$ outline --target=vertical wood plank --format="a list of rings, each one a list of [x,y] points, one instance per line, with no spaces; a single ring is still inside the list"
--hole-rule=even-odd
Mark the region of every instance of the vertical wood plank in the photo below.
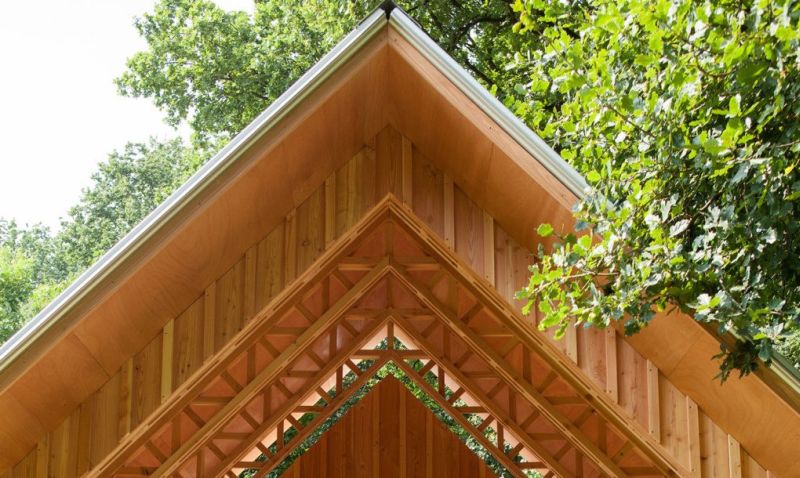
[[[444,234],[443,215],[443,174],[437,167],[417,151],[413,151],[414,155],[412,167],[413,171],[412,188],[413,209],[416,215],[442,238]]]
[[[132,413],[131,427],[134,428],[143,422],[160,404],[161,386],[161,379],[162,335],[157,335],[147,346],[134,356],[133,361]]]
[[[659,373],[658,369],[651,361],[647,360],[647,379],[648,423],[648,431],[658,440],[660,440],[660,414],[659,391]]]
[[[265,306],[269,301],[283,289],[285,283],[284,276],[284,264],[285,260],[284,253],[284,240],[285,238],[284,223],[280,223],[265,239],[258,244],[257,265],[256,308],[259,310]]]
[[[576,327],[572,326],[568,326],[565,331],[563,339],[565,352],[572,361],[577,364],[579,359],[578,348],[578,331]]]
[[[686,406],[685,401],[686,396],[671,383],[667,380],[660,380],[659,385],[659,409],[661,433],[660,442],[674,457],[686,466],[690,462],[688,443]]]
[[[409,139],[404,136],[402,138],[401,174],[402,180],[402,201],[410,206],[413,204],[413,192],[412,177],[413,173],[412,166],[412,159],[413,151],[412,144]]]
[[[203,321],[203,307],[204,297],[200,297],[175,320],[173,346],[173,390],[190,377],[200,366],[203,362],[203,340],[204,336]]]
[[[620,335],[617,342],[617,353],[619,405],[638,421],[644,430],[648,430],[647,399],[647,367],[646,360],[629,344],[624,341]],[[590,331],[585,329],[580,332],[585,333]]]
[[[689,454],[690,461],[689,464],[689,471],[693,477],[701,477],[701,449],[700,438],[699,411],[696,403],[688,396],[686,396],[687,417]]]
[[[332,243],[336,236],[336,174],[331,174],[326,180],[324,186],[324,206],[325,210],[324,215],[324,239],[326,248]]]
[[[732,436],[728,434],[728,444],[729,466],[730,478],[741,478],[742,476],[741,450],[739,442]]]
[[[37,444],[36,449],[36,478],[45,478],[48,476],[50,449],[50,434],[48,433],[41,438]]]
[[[296,250],[296,210],[292,210],[285,218],[285,229],[284,252],[285,280],[287,285],[295,279],[297,273],[296,268],[297,257]]]
[[[222,276],[216,282],[215,336],[214,341],[216,351],[226,344],[243,326],[243,290],[245,262],[242,257]]]
[[[174,336],[175,324],[174,319],[170,319],[162,330],[161,382],[160,393],[160,402],[164,403],[171,393],[173,384],[173,362]]]
[[[216,282],[212,282],[206,289],[204,295],[204,306],[203,335],[203,355],[205,359],[213,355],[215,348],[214,337],[215,339],[216,295]]]
[[[378,405],[380,400],[380,387],[375,387],[370,394],[373,401],[372,414],[372,428],[371,432],[372,436],[372,458],[371,462],[372,466],[372,476],[375,478],[380,478],[381,474],[381,468],[380,463],[381,455],[380,451],[381,449],[380,432],[381,428],[380,419],[380,406]]]
[[[606,392],[612,397],[615,402],[619,401],[617,354],[617,338],[616,331],[612,326],[605,329],[605,345],[606,367]]]
[[[401,134],[392,127],[386,127],[375,137],[375,149],[370,151],[371,155],[378,160],[373,160],[372,173],[367,176],[374,179],[365,184],[365,192],[369,189],[369,200],[375,201],[375,195],[382,197],[389,193],[400,199],[403,195],[402,173],[403,139]]]
[[[407,419],[406,413],[407,403],[406,405],[407,395],[406,391],[401,389],[399,392],[399,419],[398,423],[399,447],[399,478],[406,478],[407,474],[407,454],[406,450],[407,446],[407,429],[406,425]]]
[[[324,227],[325,217],[324,195],[322,189],[318,189],[309,196],[297,209],[294,217],[296,240],[296,253],[297,261],[295,265],[296,274],[300,274],[307,269],[325,248]]]
[[[243,296],[243,316],[244,322],[248,322],[255,315],[256,309],[256,280],[257,258],[257,246],[252,246],[247,251],[245,255],[244,287]]]
[[[472,269],[479,276],[485,277],[484,243],[484,211],[459,188],[454,187],[454,225],[455,229],[454,240],[454,248],[457,253]]]
[[[433,431],[434,426],[432,414],[426,414],[426,478],[434,478],[433,467],[434,446]]]
[[[700,430],[702,475],[712,477],[729,477],[729,472],[727,434],[722,430],[706,415],[702,411],[698,409]]]
[[[454,187],[453,178],[448,174],[444,173],[443,190],[444,218],[444,241],[452,248],[454,248],[455,242],[455,220]]]
[[[81,476],[90,469],[90,459],[91,447],[97,438],[95,426],[103,426],[99,423],[102,419],[99,413],[96,400],[97,394],[94,394],[90,399],[82,403],[77,412],[79,417],[77,421],[78,427],[77,441],[69,444],[75,454],[76,468],[76,475]]]
[[[495,247],[494,222],[493,218],[485,209],[483,212],[483,228],[484,260],[484,276],[490,284],[494,286],[496,284],[495,271]]]
[[[133,380],[133,358],[131,358],[120,368],[120,391],[119,396],[120,404],[118,421],[119,419],[118,429],[119,433],[118,437],[121,438],[131,431],[132,396]]]

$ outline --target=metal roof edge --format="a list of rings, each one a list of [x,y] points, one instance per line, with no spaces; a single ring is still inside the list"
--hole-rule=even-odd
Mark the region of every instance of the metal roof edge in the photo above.
[[[351,32],[237,135],[172,194],[72,283],[40,312],[0,347],[0,374],[9,368],[37,339],[54,326],[88,294],[138,250],[151,237],[181,211],[188,207],[203,190],[237,161],[248,148],[291,112],[296,106],[342,66],[366,43],[388,23],[388,16],[384,8],[377,8]]]

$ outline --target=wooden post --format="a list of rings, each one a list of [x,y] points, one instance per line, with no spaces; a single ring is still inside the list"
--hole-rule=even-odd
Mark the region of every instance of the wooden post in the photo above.
[[[648,415],[648,430],[660,443],[660,417],[659,394],[659,373],[658,369],[649,359],[647,362],[647,393]]]
[[[402,201],[407,205],[412,206],[412,198],[413,191],[412,182],[412,164],[413,150],[412,143],[404,135],[402,138],[402,157],[401,161],[402,187]]]
[[[444,219],[444,240],[451,249],[455,249],[455,220],[454,187],[453,178],[445,172],[443,182],[443,197]]]
[[[699,411],[695,402],[688,396],[686,396],[686,406],[688,425],[689,466],[689,470],[693,477],[701,477],[701,452],[699,422]]]
[[[173,377],[174,322],[174,318],[165,325],[162,331],[162,346],[161,369],[160,403],[164,403],[170,395],[172,391]]]
[[[606,369],[606,391],[612,398],[615,402],[619,402],[618,387],[618,375],[617,352],[617,338],[616,331],[612,326],[605,329],[605,347]]]

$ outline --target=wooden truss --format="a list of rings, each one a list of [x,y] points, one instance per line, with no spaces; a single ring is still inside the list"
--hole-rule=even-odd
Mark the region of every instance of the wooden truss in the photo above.
[[[341,378],[347,373],[357,374],[356,385],[373,375],[374,369],[362,370],[356,362],[371,358],[373,368],[392,360],[411,377],[419,377],[405,360],[427,360],[423,373],[435,372],[439,386],[433,389],[423,380],[416,381],[517,477],[526,469],[537,469],[547,476],[689,476],[685,470],[661,451],[652,438],[638,434],[620,410],[483,280],[477,277],[407,208],[390,195],[257,315],[231,342],[216,354],[87,476],[134,476],[231,477],[243,469],[256,469],[256,476],[264,476],[348,397]],[[370,351],[369,346],[383,336],[400,337],[412,350]],[[478,414],[484,419],[478,427],[465,419],[465,414]],[[492,442],[481,431],[490,424],[497,433]],[[284,432],[292,426],[298,434],[288,441]],[[299,417],[312,413],[312,421],[303,425]],[[470,404],[465,408],[454,406],[458,399]],[[263,453],[267,461],[254,460]]]
[[[385,365],[392,362],[410,379],[451,416],[479,443],[515,476],[525,478],[524,469],[534,469],[553,476],[540,461],[525,461],[532,454],[524,452],[524,444],[515,442],[513,448],[505,441],[503,423],[486,408],[464,401],[466,389],[462,386],[451,388],[445,384],[452,383],[445,369],[422,350],[396,348],[395,334],[407,335],[396,328],[394,319],[389,319],[384,328],[370,343],[383,342],[382,337],[389,346],[385,349],[361,349],[354,352],[326,382],[330,387],[317,385],[313,379],[305,389],[311,395],[304,397],[303,405],[297,405],[279,421],[275,431],[266,437],[256,437],[249,453],[237,461],[230,457],[225,462],[226,476],[235,477],[245,470],[254,470],[253,478],[264,477],[278,465],[320,425],[327,419]],[[494,439],[489,439],[484,433],[488,427],[493,427]],[[417,370],[409,362],[423,361],[425,365]],[[294,434],[288,439],[285,433],[288,428],[293,428]],[[342,379],[348,374],[352,375],[351,381]],[[261,461],[252,459],[259,456],[267,458]],[[429,383],[432,376],[437,386]],[[469,419],[473,415],[479,423]]]

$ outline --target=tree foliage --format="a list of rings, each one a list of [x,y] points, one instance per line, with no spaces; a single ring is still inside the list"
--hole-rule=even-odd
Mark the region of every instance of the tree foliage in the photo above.
[[[129,58],[127,71],[116,80],[122,95],[151,98],[173,125],[188,121],[199,142],[229,138],[237,133],[329,50],[378,4],[379,0],[256,1],[253,16],[243,12],[227,12],[208,0],[161,0],[154,9],[135,21],[136,26],[149,48]],[[458,2],[446,0],[400,2],[421,22],[478,77],[491,84],[513,56],[514,37],[500,34],[509,31],[518,18],[507,1],[473,0]]]
[[[136,54],[128,60],[128,69],[116,82],[123,95],[149,97],[165,112],[168,121],[175,126],[187,120],[200,141],[229,137],[237,133],[319,59],[369,11],[361,2],[306,1],[298,0],[256,2],[255,14],[225,11],[209,0],[165,0],[156,4],[154,11],[136,19],[135,26],[150,48]]]
[[[129,143],[120,151],[114,151],[92,176],[92,185],[84,190],[80,202],[69,210],[68,219],[62,223],[62,230],[57,237],[59,244],[59,258],[64,264],[64,270],[69,275],[80,273],[116,243],[151,211],[162,202],[198,168],[205,156],[196,150],[185,146],[180,139],[163,142],[152,140],[148,143]]]
[[[186,147],[179,139],[163,142],[153,140],[145,144],[129,144],[121,151],[113,152],[92,176],[92,185],[84,190],[79,203],[70,209],[67,217],[61,222],[61,230],[54,234],[44,226],[21,227],[13,221],[0,221],[0,343],[4,342],[30,318],[36,314],[75,278],[113,245],[162,201],[197,168],[203,155],[192,148]]]
[[[588,179],[592,188],[576,208],[576,234],[541,225],[539,234],[558,237],[552,250],[540,250],[529,283],[519,296],[542,308],[544,327],[605,326],[620,319],[630,334],[642,329],[660,310],[675,307],[738,338],[735,348],[722,350],[722,376],[736,369],[748,374],[762,360],[769,363],[777,346],[800,362],[798,254],[796,208],[800,196],[798,120],[798,5],[794,1],[593,0],[546,2],[542,0],[408,0],[399,2],[432,37]],[[195,135],[193,148],[177,143],[133,145],[112,156],[55,235],[41,228],[22,229],[11,223],[0,223],[3,283],[0,302],[18,322],[112,245],[203,161],[196,148],[215,147],[237,133],[378,4],[378,0],[257,1],[254,14],[224,11],[208,0],[161,0],[135,23],[148,48],[132,57],[117,84],[121,94],[151,98],[173,125],[187,121]]]
[[[541,251],[529,284],[520,296],[539,303],[544,327],[555,326],[560,333],[573,324],[607,325],[622,319],[629,334],[644,327],[657,312],[674,306],[738,339],[735,348],[722,348],[721,378],[736,369],[745,374],[773,358],[774,350],[800,329],[800,252],[798,212],[800,196],[800,129],[800,37],[797,2],[744,1],[592,0],[569,5],[535,0],[515,1],[521,20],[514,28],[526,37],[529,31],[541,32],[547,46],[529,48],[523,61],[530,73],[527,95],[516,103],[517,111],[588,178],[592,189],[576,210],[580,237],[564,231],[552,252]],[[555,232],[548,225],[538,229],[543,237]]]
[[[0,246],[0,339],[4,340],[9,337],[19,328],[23,325],[21,310],[32,290],[33,286],[31,261],[22,254],[6,246]]]

